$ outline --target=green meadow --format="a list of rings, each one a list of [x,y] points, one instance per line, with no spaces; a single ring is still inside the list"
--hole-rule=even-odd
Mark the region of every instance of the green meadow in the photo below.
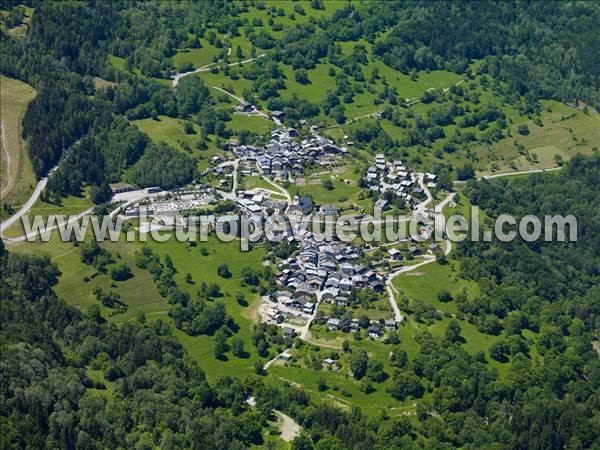
[[[227,360],[217,360],[213,353],[213,339],[209,336],[190,336],[177,330],[173,331],[192,356],[196,358],[209,377],[214,377],[222,373],[248,374],[254,372],[253,364],[259,358],[250,339],[255,310],[259,297],[248,288],[240,286],[240,271],[245,267],[260,269],[265,251],[261,246],[247,252],[241,252],[238,239],[226,244],[213,237],[206,242],[199,242],[196,248],[172,239],[163,243],[151,241],[147,242],[163,259],[168,254],[172,259],[177,272],[175,279],[179,287],[194,295],[202,282],[219,284],[223,295],[220,300],[224,301],[228,313],[239,327],[239,331],[234,335],[241,337],[245,343],[245,350],[250,354],[249,358],[237,358],[227,352]],[[217,267],[223,263],[227,263],[232,276],[226,280],[217,276]],[[236,292],[242,292],[247,300],[249,306],[240,306],[235,299]],[[184,279],[187,273],[191,273],[193,284],[186,283]],[[200,248],[207,249],[208,255],[202,255]],[[154,318],[161,317],[166,320],[166,314],[158,315]]]
[[[207,150],[198,150],[197,145],[200,139],[200,135],[201,127],[193,122],[160,115],[157,121],[151,118],[136,120],[132,122],[135,125],[143,132],[149,136],[154,143],[164,142],[176,149],[191,156],[197,157],[198,163],[198,168],[202,170],[211,166],[210,160],[214,155],[223,156],[223,151],[217,148],[214,142],[214,136],[210,136],[206,142],[208,146]],[[185,123],[190,123],[195,131],[195,134],[186,134],[184,130]]]

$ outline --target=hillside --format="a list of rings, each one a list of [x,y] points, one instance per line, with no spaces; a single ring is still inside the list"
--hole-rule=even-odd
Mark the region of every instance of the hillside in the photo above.
[[[597,2],[470,2],[274,0],[189,2],[163,1],[126,2],[7,0],[0,8],[0,56],[2,119],[2,241],[0,245],[0,347],[2,371],[0,421],[3,448],[264,449],[597,449],[600,441],[600,242],[600,127],[599,6]],[[557,214],[568,218],[568,240],[544,225]],[[465,239],[455,238],[456,227],[432,223],[441,218],[466,226]],[[262,228],[282,218],[286,227],[261,235]],[[344,226],[359,223],[357,235],[348,240]],[[101,227],[114,230],[110,238],[98,238]],[[71,232],[92,222],[79,236]]]

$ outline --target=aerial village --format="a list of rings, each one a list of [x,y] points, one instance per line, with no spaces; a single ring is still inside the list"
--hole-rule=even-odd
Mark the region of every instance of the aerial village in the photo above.
[[[359,330],[359,319],[343,312],[350,311],[357,293],[363,290],[384,299],[388,277],[407,258],[432,258],[441,250],[437,243],[424,247],[420,240],[406,239],[404,253],[396,246],[384,247],[383,255],[376,260],[364,258],[376,249],[367,244],[350,245],[335,239],[324,241],[315,237],[311,231],[305,230],[294,234],[290,229],[286,239],[295,246],[295,251],[286,259],[270,262],[276,265],[277,289],[265,296],[259,313],[263,321],[281,326],[285,337],[303,336],[313,324],[331,331],[354,333]],[[274,190],[255,188],[247,190],[237,188],[238,175],[263,177],[273,183],[291,181],[302,175],[307,163],[327,168],[348,154],[347,148],[335,145],[331,140],[317,135],[315,130],[302,139],[295,129],[282,127],[272,131],[270,139],[264,147],[241,145],[234,141],[226,142],[226,148],[235,158],[229,161],[217,156],[211,158],[212,166],[203,173],[217,179],[217,186],[199,182],[191,188],[163,192],[159,187],[144,189],[145,194],[140,201],[129,201],[123,209],[126,218],[145,214],[164,227],[172,227],[178,215],[214,207],[227,201],[239,212],[261,220],[272,214],[298,218],[308,218],[314,215],[334,217],[340,213],[335,204],[316,205],[310,196],[292,196],[281,189],[285,195],[274,195]],[[399,201],[416,214],[426,212],[425,206],[431,198],[429,190],[436,188],[436,175],[429,173],[421,174],[413,173],[402,160],[386,161],[384,154],[377,154],[363,178],[376,209],[384,213]],[[392,307],[386,313],[388,317],[370,320],[366,332],[370,339],[379,340],[400,325],[405,317]],[[114,194],[126,195],[133,187],[122,184],[113,186]],[[422,241],[431,236],[431,227],[422,229]],[[319,305],[335,306],[336,314],[330,314],[332,308],[319,312]]]

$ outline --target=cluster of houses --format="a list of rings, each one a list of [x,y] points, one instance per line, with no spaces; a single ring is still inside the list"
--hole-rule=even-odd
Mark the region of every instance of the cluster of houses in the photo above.
[[[349,306],[349,297],[352,290],[366,288],[383,293],[384,287],[382,276],[374,271],[367,268],[360,263],[360,250],[356,247],[339,242],[317,242],[309,232],[307,236],[299,241],[299,250],[295,256],[283,261],[279,266],[281,270],[275,275],[281,289],[275,292],[272,297],[277,303],[277,307],[272,309],[269,318],[278,323],[282,322],[286,313],[297,312],[308,315],[313,315],[319,302],[336,304],[342,306]]]
[[[373,320],[366,330],[367,335],[369,338],[377,340],[383,336],[385,331],[395,331],[398,325],[395,319],[385,319],[382,324]],[[333,317],[326,320],[326,325],[329,330],[353,333],[359,331],[359,323],[358,319],[343,320],[343,319]]]
[[[411,172],[402,161],[396,160],[390,162],[386,160],[383,154],[376,154],[375,164],[370,166],[365,177],[369,190],[376,194],[383,194],[389,191],[402,198],[409,204],[416,204],[424,194],[423,189],[416,183],[415,178]],[[375,202],[375,207],[385,211],[390,207],[387,200],[381,198]],[[428,173],[425,175],[428,188],[435,188],[436,175]]]
[[[285,214],[289,217],[298,218],[312,214],[317,214],[323,216],[336,216],[340,213],[336,205],[327,204],[317,207],[313,202],[311,197],[305,197],[295,196],[291,202],[284,200],[270,198],[270,193],[257,189],[249,191],[238,191],[234,200],[242,212],[252,217],[262,216],[279,215]]]
[[[238,145],[234,142],[229,142],[229,147],[241,161],[243,168],[241,172],[245,175],[257,174],[270,176],[277,180],[285,180],[302,173],[304,169],[303,163],[310,161],[326,167],[330,165],[336,156],[347,154],[347,148],[336,146],[331,140],[315,135],[311,135],[300,140],[294,139],[299,136],[297,131],[292,128],[281,128],[271,132],[271,138],[264,148],[258,148],[247,145]]]

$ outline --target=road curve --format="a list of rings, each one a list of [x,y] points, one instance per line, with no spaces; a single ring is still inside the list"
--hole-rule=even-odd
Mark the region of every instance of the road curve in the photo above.
[[[266,177],[267,176],[262,176],[263,179],[269,184],[275,188],[279,193],[285,197],[288,202],[291,202],[291,196],[288,191],[271,180]]]
[[[21,207],[17,212],[7,219],[0,224],[0,235],[1,237],[3,232],[15,223],[25,214],[30,210],[39,198],[48,181],[48,177],[52,172],[58,168],[58,165],[51,169],[48,175],[40,179],[30,197]]]

